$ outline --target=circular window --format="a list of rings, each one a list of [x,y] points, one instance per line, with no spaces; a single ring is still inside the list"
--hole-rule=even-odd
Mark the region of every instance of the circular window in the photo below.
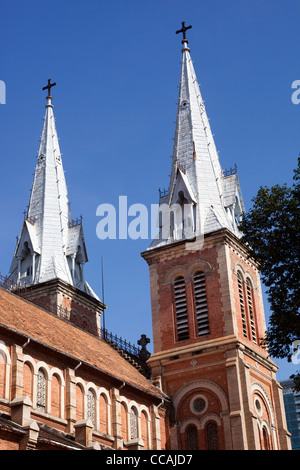
[[[207,400],[205,396],[201,395],[196,395],[192,400],[190,404],[191,411],[196,414],[200,414],[204,412],[204,411],[207,407]]]
[[[206,404],[204,399],[201,398],[197,398],[193,403],[193,407],[196,412],[201,413],[204,409]]]
[[[261,401],[257,396],[254,401],[254,403],[255,409],[258,415],[261,416],[262,414],[262,405]]]

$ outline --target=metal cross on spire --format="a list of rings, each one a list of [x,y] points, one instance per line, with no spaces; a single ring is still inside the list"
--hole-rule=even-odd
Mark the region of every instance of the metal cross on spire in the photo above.
[[[42,90],[46,90],[47,88],[48,92],[48,95],[46,99],[52,95],[50,95],[51,89],[52,87],[56,85],[56,83],[52,83],[51,85],[51,79],[48,79],[48,85],[42,88]]]
[[[192,28],[192,26],[191,25],[186,27],[185,24],[185,22],[182,22],[182,28],[180,30],[176,31],[176,34],[183,33],[183,40],[187,40],[186,37],[186,32],[187,30]]]

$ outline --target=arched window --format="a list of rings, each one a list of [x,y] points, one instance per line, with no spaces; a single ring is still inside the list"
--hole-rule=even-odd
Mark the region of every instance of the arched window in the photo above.
[[[76,384],[76,420],[78,421],[84,419],[84,392],[81,384],[77,383],[79,384]]]
[[[269,438],[268,433],[265,427],[263,427],[262,432],[262,450],[270,450]]]
[[[128,441],[128,431],[127,412],[127,408],[125,404],[123,403],[121,403],[121,435],[123,439],[124,442]]]
[[[52,415],[57,417],[61,417],[61,412],[60,408],[61,402],[61,383],[60,378],[58,375],[54,374],[52,377],[51,384],[51,413]]]
[[[180,341],[185,340],[189,338],[188,321],[186,294],[185,282],[184,277],[180,276],[175,279],[174,284],[175,307],[176,313],[177,336],[177,340]]]
[[[205,276],[203,272],[197,272],[193,278],[194,289],[195,301],[196,319],[198,336],[206,335],[209,334],[209,325],[207,304],[206,289]]]
[[[45,373],[43,369],[39,369],[38,373],[37,382],[37,399],[36,401],[37,405],[37,409],[43,412],[46,412],[46,377]]]
[[[208,450],[217,450],[219,449],[218,436],[218,428],[217,424],[213,421],[211,422],[209,422],[206,427],[207,445]]]
[[[242,276],[240,272],[238,272],[237,275],[238,286],[239,296],[241,315],[243,333],[244,337],[248,337],[247,330],[247,326],[246,315],[245,306],[244,291],[243,280]]]
[[[197,450],[199,449],[198,444],[198,435],[196,426],[192,425],[189,425],[186,432],[187,442],[187,450]]]
[[[29,397],[33,402],[33,372],[32,365],[29,363],[25,362],[23,366],[23,395]]]
[[[93,391],[92,390],[88,390],[87,399],[87,418],[89,418],[92,422],[94,426],[95,424],[95,396]]]
[[[106,396],[103,394],[101,394],[99,399],[100,419],[100,432],[105,433],[103,434],[108,434],[108,405]]]
[[[5,356],[4,352],[0,351],[0,398],[5,398],[5,391],[6,373],[6,354]]]
[[[249,279],[247,279],[246,283],[247,295],[248,307],[250,319],[251,333],[253,342],[255,343],[257,342],[256,337],[255,315],[254,310],[253,291],[253,288],[251,283]]]
[[[145,450],[149,449],[149,438],[148,421],[148,417],[145,411],[143,410],[141,413],[141,437],[144,443],[144,450]]]
[[[135,408],[131,408],[130,413],[130,439],[132,440],[137,438],[138,436],[137,417],[137,413]]]

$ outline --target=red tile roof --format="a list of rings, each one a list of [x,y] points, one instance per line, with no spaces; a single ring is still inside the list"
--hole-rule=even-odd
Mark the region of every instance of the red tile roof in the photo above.
[[[55,349],[76,359],[97,368],[106,373],[112,376],[144,391],[156,395],[159,399],[163,395],[157,388],[133,366],[128,362],[114,349],[104,341],[90,334],[50,313],[10,292],[0,288],[0,325],[12,329],[33,340],[37,340],[45,345]]]

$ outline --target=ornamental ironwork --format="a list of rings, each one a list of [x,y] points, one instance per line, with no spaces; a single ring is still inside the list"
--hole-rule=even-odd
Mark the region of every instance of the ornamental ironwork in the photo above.
[[[45,412],[46,406],[46,377],[44,372],[41,368],[38,372],[37,383],[37,409],[43,412]]]
[[[94,393],[90,390],[89,389],[87,396],[87,417],[91,420],[94,425],[95,423],[95,398]]]
[[[137,430],[137,417],[136,410],[133,408],[131,408],[130,413],[130,436],[131,440],[135,439],[138,437]]]

